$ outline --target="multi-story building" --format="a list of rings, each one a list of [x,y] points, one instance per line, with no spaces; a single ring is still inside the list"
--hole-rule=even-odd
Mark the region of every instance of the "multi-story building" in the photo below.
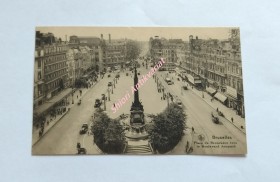
[[[59,91],[64,89],[68,80],[67,65],[66,53],[69,46],[65,43],[54,43],[56,44],[48,45],[44,46],[44,58],[43,56],[44,64],[44,85],[45,83],[44,89],[45,95],[48,99],[55,95]]]
[[[36,107],[40,105],[44,102],[44,65],[44,49],[38,48],[36,48],[35,51],[35,55],[34,72],[34,107]]]
[[[74,49],[68,49],[67,54],[66,52],[67,66],[68,78],[68,82],[67,82],[69,86],[70,87],[74,87],[75,83],[75,56]]]
[[[212,95],[229,107],[236,109],[238,114],[244,116],[244,106],[243,87],[241,63],[240,51],[239,32],[238,30],[233,30],[235,35],[232,34],[231,38],[225,40],[207,39],[209,40],[198,39],[197,36],[194,40],[193,36],[189,36],[189,48],[185,50],[186,60],[181,66],[186,70],[187,74],[186,76],[191,83],[201,89],[206,90],[214,94]]]
[[[122,66],[125,64],[126,60],[125,61],[126,55],[126,40],[114,40],[108,39],[110,40],[106,42],[105,47],[104,61],[104,66],[109,67],[118,65]]]
[[[179,54],[180,58],[184,59],[186,58],[182,58],[182,50],[183,50],[185,46],[184,44],[186,44],[181,40],[183,39],[171,39],[167,40],[163,38],[159,39],[158,35],[153,38],[150,38],[149,44],[149,48],[151,56],[154,61],[156,61],[161,58],[162,58],[165,60],[165,64],[161,67],[161,70],[174,70],[176,65],[178,62],[178,56]]]
[[[83,53],[88,52],[89,54],[89,61],[88,59],[86,65],[83,66],[87,67],[87,65],[90,65],[91,68],[97,72],[98,72],[103,69],[103,56],[105,53],[104,43],[102,42],[106,42],[103,39],[103,35],[101,35],[101,39],[97,37],[87,37],[79,36],[72,35],[74,36],[70,36],[69,45],[70,48],[79,49],[83,51]]]

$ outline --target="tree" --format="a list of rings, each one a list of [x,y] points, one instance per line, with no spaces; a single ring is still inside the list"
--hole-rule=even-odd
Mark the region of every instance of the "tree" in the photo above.
[[[173,102],[172,104],[161,113],[155,116],[153,120],[153,124],[152,128],[148,131],[150,135],[150,141],[152,144],[154,149],[159,151],[161,153],[165,153],[167,152],[176,146],[181,139],[184,133],[185,126],[186,116],[182,108]]]
[[[129,61],[137,59],[141,52],[141,49],[139,43],[135,41],[128,41],[126,44],[126,60],[131,60]]]
[[[109,118],[107,114],[101,111],[95,115],[97,116],[93,125],[92,130],[92,131],[94,135],[94,141],[96,144],[103,152],[111,154],[117,154],[122,153],[125,145],[125,138],[122,126],[119,121],[120,120],[114,120],[110,118]]]

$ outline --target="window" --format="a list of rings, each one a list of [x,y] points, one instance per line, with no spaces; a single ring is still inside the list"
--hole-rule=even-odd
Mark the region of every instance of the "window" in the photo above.
[[[38,74],[38,80],[41,80],[41,71],[39,71]]]
[[[38,69],[41,69],[41,60],[38,60]]]

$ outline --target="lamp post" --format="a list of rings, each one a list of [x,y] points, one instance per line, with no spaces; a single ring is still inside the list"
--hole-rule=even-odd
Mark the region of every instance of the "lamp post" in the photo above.
[[[115,89],[115,84],[116,80],[114,77],[114,87]]]
[[[164,90],[164,86],[162,86],[163,98],[164,99],[165,99],[164,96],[165,95]]]
[[[165,94],[167,95],[166,99],[167,97],[167,103],[169,108],[169,93]]]
[[[74,100],[73,96],[74,94],[73,92],[74,88],[73,90],[74,85],[73,83],[72,88],[72,104],[74,104]]]
[[[104,97],[104,110],[106,110],[106,98],[105,93],[103,99]]]
[[[109,86],[107,90],[108,92],[108,101],[110,101],[110,90]]]

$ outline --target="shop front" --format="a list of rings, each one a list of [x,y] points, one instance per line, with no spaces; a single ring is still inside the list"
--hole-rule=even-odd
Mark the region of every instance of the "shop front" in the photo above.
[[[215,98],[221,102],[223,104],[227,106],[228,104],[228,97],[227,97],[223,94],[221,92],[217,92],[214,96],[214,98]]]
[[[206,87],[206,91],[209,95],[213,97],[216,93],[218,91],[213,88],[211,87]]]
[[[238,105],[237,96],[237,90],[229,86],[226,86],[226,91],[225,93],[228,98],[228,107],[230,108],[234,108],[232,109],[237,110]]]

